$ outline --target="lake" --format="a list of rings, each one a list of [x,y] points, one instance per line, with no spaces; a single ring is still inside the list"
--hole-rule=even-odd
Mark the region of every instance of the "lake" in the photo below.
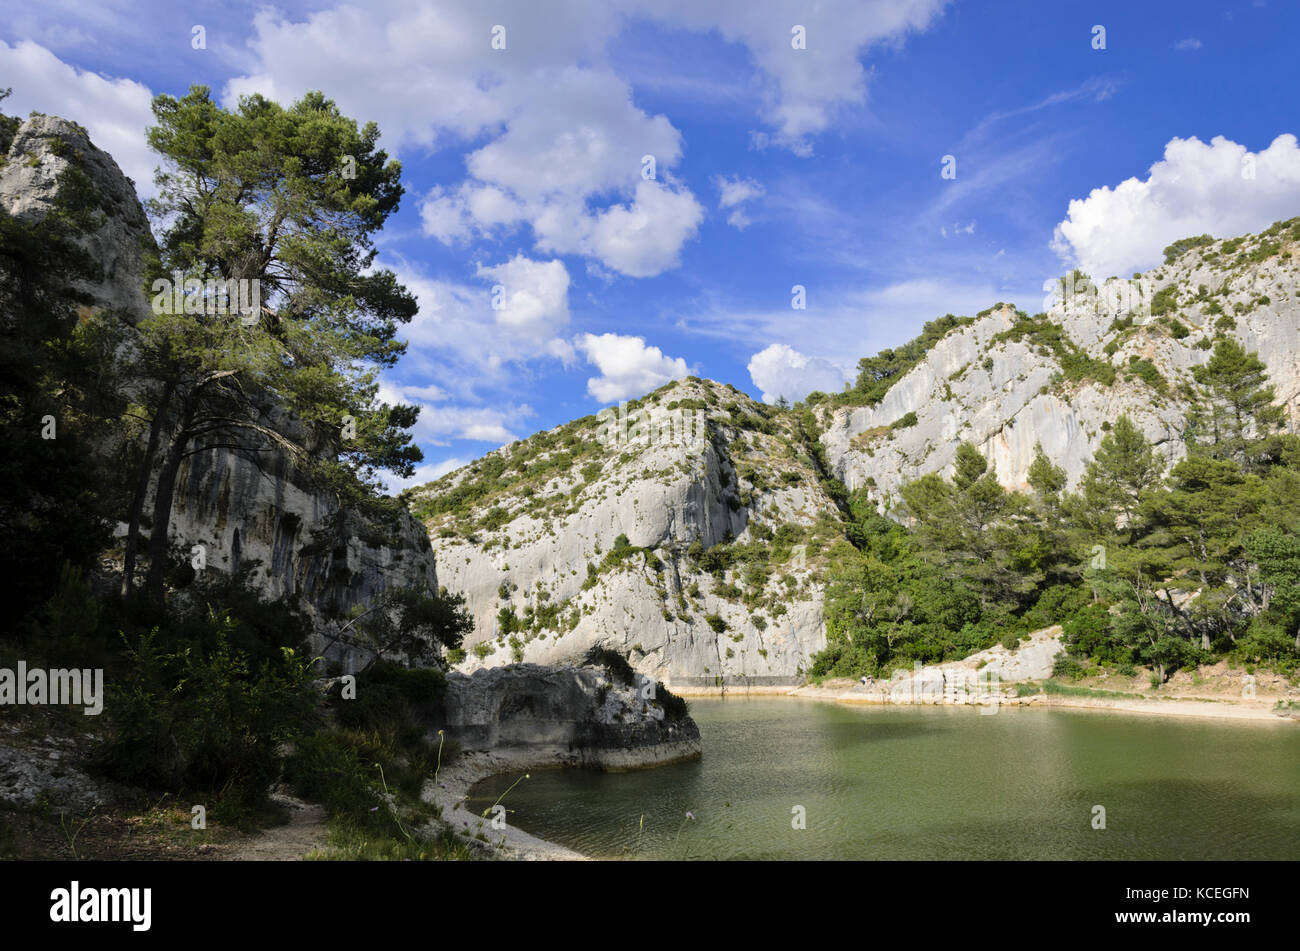
[[[1002,708],[992,716],[971,707],[855,707],[829,703],[757,698],[691,700],[691,711],[702,732],[704,756],[695,762],[625,773],[566,770],[534,771],[504,797],[511,824],[596,858],[647,859],[1300,859],[1300,725],[1176,719],[1105,712]],[[486,779],[471,790],[471,807],[482,811],[519,778],[513,774]],[[1095,805],[1104,807],[1105,828],[1096,828]]]

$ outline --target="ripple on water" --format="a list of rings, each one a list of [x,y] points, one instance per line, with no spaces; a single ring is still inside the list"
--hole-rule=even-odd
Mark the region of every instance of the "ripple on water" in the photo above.
[[[1189,721],[1085,711],[1005,709],[991,717],[969,708],[856,707],[778,699],[693,700],[691,710],[702,732],[704,756],[697,761],[624,774],[569,770],[534,772],[503,799],[512,821],[527,831],[588,854],[609,858],[810,859],[1295,859],[1300,857],[1300,731],[1290,724]],[[486,779],[471,791],[472,809],[488,807],[517,777]],[[1106,829],[1091,827],[1096,804],[1106,808]],[[798,806],[806,817],[806,829],[792,828]]]

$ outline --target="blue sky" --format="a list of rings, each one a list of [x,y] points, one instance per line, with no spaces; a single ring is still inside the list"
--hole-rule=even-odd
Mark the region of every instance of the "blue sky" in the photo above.
[[[1293,68],[1300,4],[1269,2],[1074,3],[829,0],[816,4],[679,0],[317,3],[313,4],[0,2],[0,85],[15,88],[7,110],[54,112],[82,122],[149,195],[152,158],[142,144],[150,95],[207,83],[227,103],[256,90],[286,103],[318,87],[356,119],[379,121],[386,148],[402,161],[407,196],[379,240],[381,265],[395,269],[421,301],[406,360],[385,377],[384,395],[423,406],[416,434],[427,458],[419,482],[511,440],[637,395],[688,372],[711,377],[771,400],[844,385],[859,357],[905,341],[936,315],[972,313],[1004,299],[1032,312],[1042,309],[1043,283],[1078,263],[1099,278],[1153,266],[1170,240],[1206,231],[1224,237],[1300,213],[1300,172]],[[806,287],[807,309],[791,309],[792,286]],[[944,155],[955,159],[955,179],[941,177]],[[504,26],[505,49],[492,48],[493,27]],[[794,27],[804,26],[805,49],[793,48]]]

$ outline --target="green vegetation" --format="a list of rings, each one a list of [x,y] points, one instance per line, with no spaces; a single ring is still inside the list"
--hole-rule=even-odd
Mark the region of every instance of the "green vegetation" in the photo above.
[[[860,359],[858,365],[859,374],[853,386],[834,396],[818,393],[810,394],[803,402],[810,406],[829,399],[833,405],[874,405],[880,402],[895,382],[921,361],[932,347],[952,330],[971,324],[974,319],[948,314],[925,325],[920,335],[900,347],[883,350],[875,356]]]
[[[358,126],[317,92],[286,109],[254,95],[228,112],[197,86],[185,98],[157,97],[149,141],[162,160],[161,194],[151,209],[163,230],[160,245],[146,252],[147,280],[181,271],[188,280],[260,280],[263,309],[246,314],[170,312],[164,305],[133,327],[135,315],[100,309],[80,288],[106,277],[77,245],[109,212],[71,146],[50,146],[71,163],[59,184],[57,204],[40,223],[0,216],[0,299],[11,318],[0,329],[0,431],[8,446],[0,466],[0,567],[14,591],[0,629],[3,653],[37,666],[105,669],[105,715],[90,719],[69,708],[22,708],[14,713],[36,732],[56,722],[88,753],[91,772],[137,787],[148,796],[205,804],[209,819],[228,826],[256,826],[277,818],[268,791],[280,779],[326,803],[336,855],[359,857],[456,857],[447,836],[416,831],[434,817],[418,803],[418,787],[455,749],[434,750],[426,735],[440,714],[442,668],[471,626],[462,599],[445,592],[390,588],[361,605],[318,604],[334,623],[329,638],[422,670],[379,660],[357,673],[356,699],[321,695],[324,662],[307,651],[312,618],[299,594],[264,601],[248,580],[262,565],[244,557],[233,574],[196,565],[167,546],[173,494],[185,461],[215,450],[232,450],[253,461],[276,459],[266,477],[283,480],[291,463],[298,483],[338,502],[338,515],[326,528],[298,542],[302,560],[328,554],[347,534],[371,546],[387,542],[402,506],[378,494],[375,469],[408,470],[420,457],[408,434],[415,410],[378,403],[376,373],[402,355],[396,329],[414,313],[415,301],[387,270],[374,270],[372,239],[400,199],[399,167],[376,148],[378,129]],[[18,122],[0,115],[0,143],[9,144]],[[126,546],[113,548],[110,526],[127,523]],[[338,174],[343,154],[356,160],[356,178]],[[298,517],[285,513],[280,527],[297,531]],[[134,584],[137,566],[147,572],[143,593]],[[352,416],[356,434],[344,435],[343,417]]]
[[[1176,309],[1179,286],[1175,284],[1170,284],[1153,293],[1151,303],[1151,315],[1158,317],[1168,314]]]
[[[1114,698],[1139,698],[1143,695],[1131,692],[1114,691],[1062,683],[1055,680],[1050,679],[1042,682],[1042,692],[1051,695],[1079,697]]]
[[[1167,395],[1169,391],[1168,384],[1156,366],[1149,360],[1132,354],[1126,369],[1127,376],[1142,380],[1162,395]]]
[[[136,370],[147,383],[139,410],[149,426],[148,450],[143,453],[130,515],[123,592],[131,594],[136,544],[150,472],[156,474],[145,588],[155,608],[161,608],[169,562],[168,535],[174,492],[181,464],[193,452],[218,444],[257,460],[272,449],[290,453],[349,505],[374,508],[379,468],[409,475],[422,456],[407,431],[417,417],[417,408],[377,403],[378,370],[394,365],[405,349],[397,328],[415,315],[417,303],[389,270],[368,271],[375,255],[372,238],[401,201],[400,166],[375,147],[380,133],[373,123],[360,129],[319,93],[310,93],[287,110],[255,94],[228,112],[212,101],[208,88],[195,85],[183,99],[156,96],[149,145],[162,159],[159,197],[150,202],[151,213],[165,227],[149,282],[168,286],[167,274],[184,274],[187,285],[210,281],[258,282],[260,311],[245,315],[191,311],[190,302],[177,313],[170,288],[154,297],[153,314],[138,326],[143,353]],[[356,176],[342,176],[337,164],[345,154],[356,161]],[[283,411],[270,415],[260,409],[269,398]],[[314,454],[307,447],[323,445],[334,451]]]
[[[595,481],[603,471],[605,450],[595,433],[596,416],[588,416],[512,444],[471,464],[466,471],[453,473],[430,485],[405,491],[402,496],[410,503],[412,514],[424,522],[447,514],[464,521],[477,509],[486,505],[535,492],[557,477],[568,477],[574,467],[580,465],[580,475],[584,483]],[[479,527],[492,531],[499,529],[516,515],[498,504],[491,522],[481,522]],[[567,508],[569,501],[565,496],[563,504]]]
[[[1092,358],[1071,341],[1061,326],[1050,321],[1044,313],[1031,317],[1019,312],[1017,320],[1011,328],[996,335],[993,339],[994,343],[1008,341],[1025,343],[1053,356],[1061,368],[1065,380],[1069,382],[1092,380],[1107,385],[1114,381],[1116,371],[1108,362]]]
[[[1208,234],[1203,234],[1198,236],[1181,239],[1164,248],[1164,263],[1167,265],[1171,264],[1186,252],[1194,248],[1210,245],[1214,242],[1214,238]]]
[[[895,668],[956,658],[1054,623],[1062,623],[1070,654],[1062,671],[1070,677],[1099,662],[1130,670],[1144,663],[1161,683],[1175,671],[1225,655],[1241,663],[1266,663],[1288,673],[1300,666],[1300,438],[1279,432],[1281,417],[1259,360],[1231,341],[1220,340],[1209,362],[1196,370],[1196,403],[1185,428],[1188,456],[1166,473],[1160,456],[1128,417],[1122,416],[1106,434],[1076,493],[1065,493],[1065,475],[1039,452],[1029,472],[1029,493],[1005,491],[974,446],[961,445],[952,479],[929,475],[901,489],[907,527],[882,517],[861,493],[852,495],[850,535],[857,550],[839,560],[829,579],[826,606],[828,646],[813,663],[813,675],[886,675]]]

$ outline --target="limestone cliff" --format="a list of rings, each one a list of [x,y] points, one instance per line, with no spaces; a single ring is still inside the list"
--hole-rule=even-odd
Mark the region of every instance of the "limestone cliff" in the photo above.
[[[667,386],[617,412],[591,416],[505,447],[413,493],[413,510],[424,517],[440,548],[442,582],[466,595],[477,624],[464,669],[523,660],[540,663],[574,662],[595,645],[612,649],[627,657],[639,671],[678,687],[720,683],[793,683],[825,641],[821,604],[822,573],[832,544],[842,541],[838,512],[818,480],[794,417],[756,402],[732,387],[690,378]]]
[[[1293,431],[1300,419],[1300,302],[1296,294],[1300,257],[1295,220],[1258,234],[1195,247],[1133,282],[1111,279],[1095,289],[1084,287],[1054,304],[1039,321],[1002,304],[944,337],[873,406],[821,408],[822,438],[836,473],[850,489],[865,487],[883,502],[904,483],[932,471],[950,472],[959,443],[972,441],[992,464],[1005,487],[1022,490],[1038,443],[1075,486],[1112,421],[1127,412],[1172,465],[1185,454],[1181,427],[1191,400],[1192,368],[1209,360],[1214,336],[1225,333],[1262,358]],[[915,425],[889,428],[914,412]]]
[[[379,525],[341,507],[337,499],[319,490],[283,453],[268,454],[259,466],[230,450],[207,450],[190,457],[180,471],[171,527],[172,544],[184,550],[203,544],[209,568],[229,572],[259,561],[251,579],[265,597],[280,600],[301,596],[302,607],[322,621],[371,600],[387,587],[437,588],[434,554],[427,535],[419,524],[404,514],[396,525]],[[49,214],[61,191],[80,179],[95,199],[96,226],[80,239],[102,274],[83,288],[95,302],[82,315],[120,323],[126,333],[118,352],[128,389],[138,393],[139,381],[130,377],[135,356],[133,328],[150,313],[145,281],[147,256],[156,253],[152,234],[131,182],[110,156],[93,145],[80,125],[58,117],[36,115],[21,124],[0,167],[0,208],[25,221],[37,221]],[[349,663],[347,652],[334,645],[335,658]]]
[[[629,417],[606,411],[512,444],[413,492],[414,508],[437,538],[444,582],[466,593],[478,626],[464,670],[522,661],[575,662],[593,644],[617,650],[639,670],[682,688],[783,684],[797,680],[824,643],[823,570],[844,540],[842,513],[824,487],[828,475],[890,509],[900,486],[930,472],[951,472],[958,445],[969,440],[991,461],[1003,485],[1022,490],[1038,444],[1076,486],[1106,431],[1121,414],[1129,414],[1172,464],[1185,453],[1181,430],[1193,396],[1191,368],[1208,361],[1217,335],[1231,336],[1263,359],[1293,431],[1300,419],[1300,225],[1298,218],[1256,235],[1195,246],[1135,282],[1071,283],[1046,313],[1033,316],[1003,304],[956,324],[895,379],[875,405],[852,405],[851,394],[811,401],[815,425],[809,433],[797,414],[758,404],[732,387],[695,379],[676,382],[628,405]]]

